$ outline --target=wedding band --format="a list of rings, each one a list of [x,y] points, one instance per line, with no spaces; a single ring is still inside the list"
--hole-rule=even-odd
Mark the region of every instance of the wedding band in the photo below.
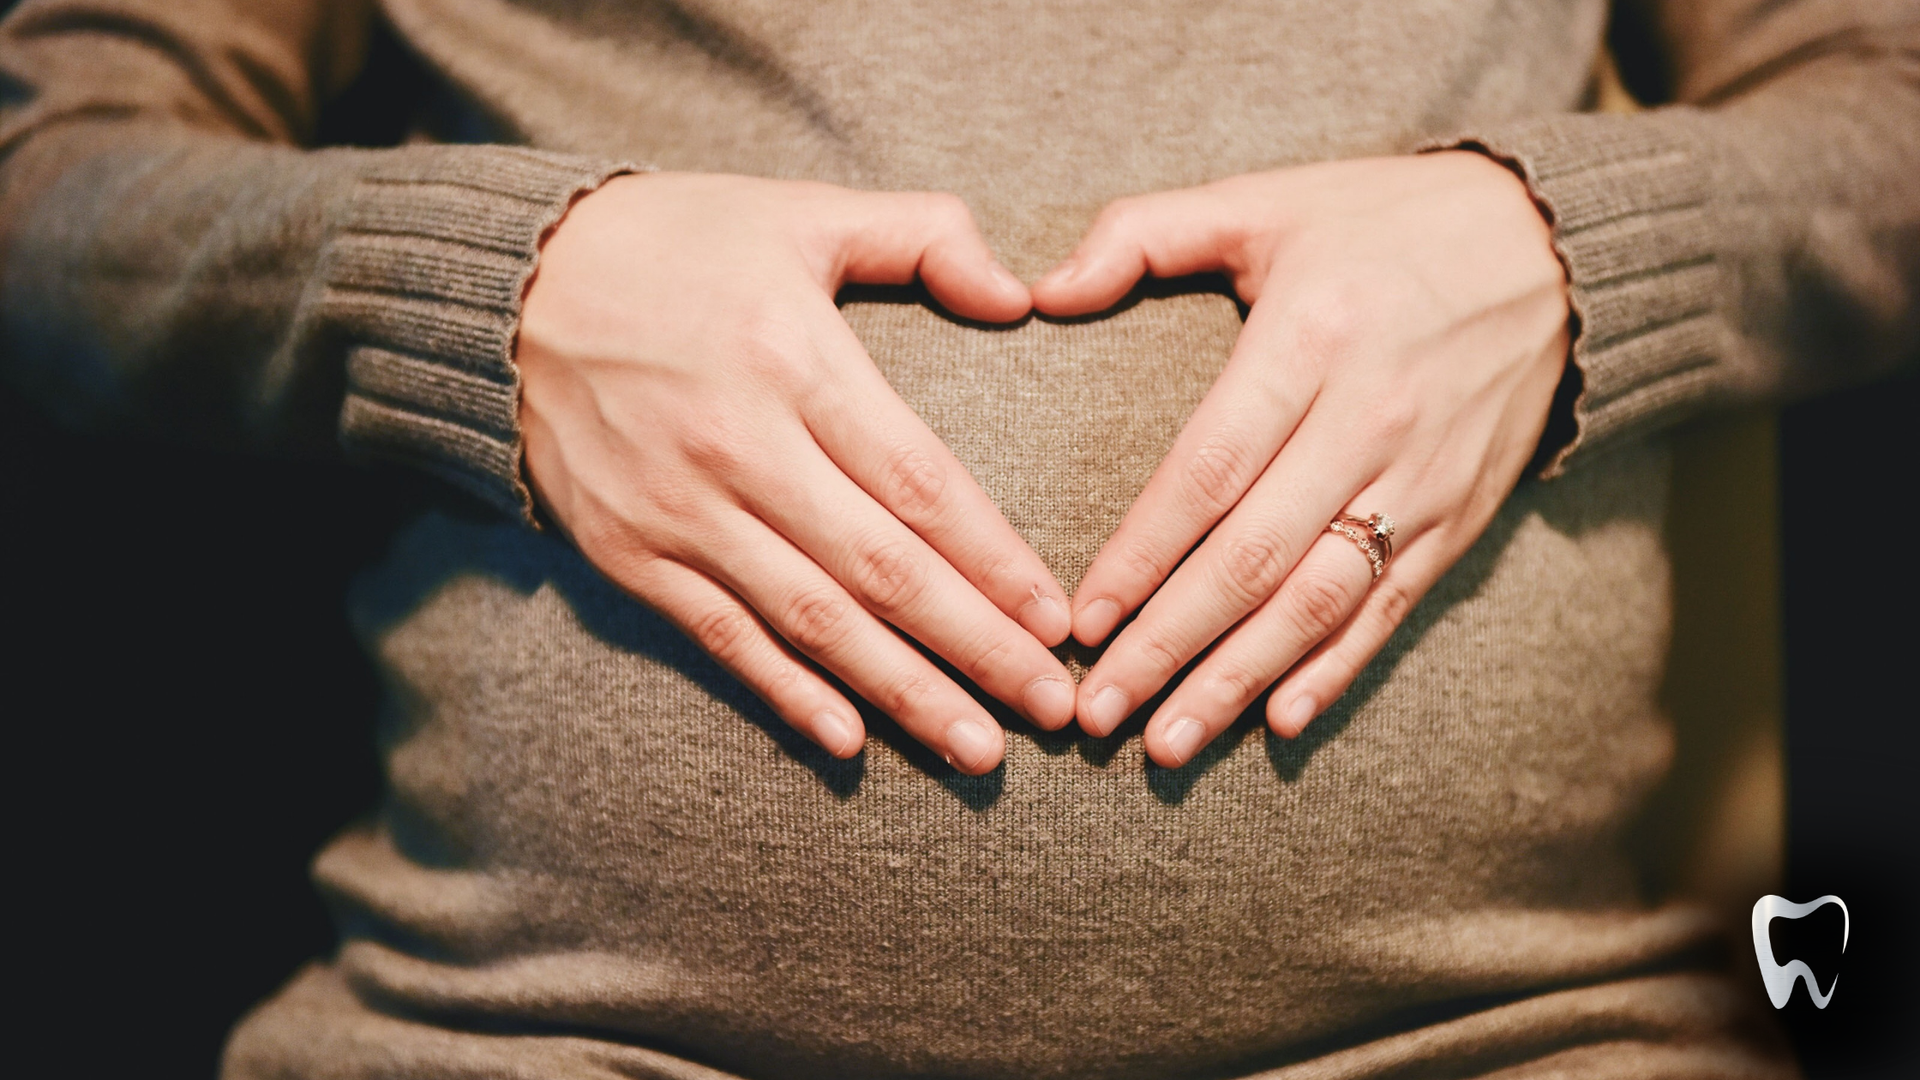
[[[1392,538],[1396,524],[1387,514],[1375,513],[1363,519],[1349,514],[1339,514],[1329,525],[1328,530],[1348,538],[1367,558],[1371,567],[1373,579],[1377,580],[1385,570],[1393,555]]]

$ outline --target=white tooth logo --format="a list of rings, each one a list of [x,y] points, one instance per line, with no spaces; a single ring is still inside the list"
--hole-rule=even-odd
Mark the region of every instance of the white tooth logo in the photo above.
[[[1780,896],[1768,894],[1757,900],[1752,909],[1751,925],[1756,956],[1769,998],[1776,1009],[1784,1008],[1790,998],[1795,981],[1804,980],[1810,997],[1816,1006],[1824,1010],[1837,987],[1837,974],[1824,995],[1820,993],[1814,974],[1804,960],[1793,960],[1783,966],[1774,960],[1769,935],[1769,924],[1775,918],[1799,919],[1829,903],[1839,905],[1843,915],[1842,953],[1844,954],[1850,929],[1850,916],[1844,902],[1837,896],[1827,895],[1805,904],[1791,902]]]

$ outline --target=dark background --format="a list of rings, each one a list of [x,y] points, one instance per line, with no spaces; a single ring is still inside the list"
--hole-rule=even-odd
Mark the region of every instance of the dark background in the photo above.
[[[1911,524],[1919,484],[1920,382],[1911,376],[1895,384],[1862,388],[1788,408],[1780,425],[1788,799],[1788,898],[1802,903],[1832,893],[1846,901],[1852,918],[1851,943],[1837,965],[1841,981],[1827,1010],[1816,1010],[1799,989],[1784,1013],[1813,1078],[1920,1076],[1920,838],[1920,770],[1916,684],[1920,663]]]
[[[378,687],[345,624],[342,591],[355,570],[378,557],[414,479],[323,462],[266,461],[138,440],[83,437],[59,429],[0,386],[0,605],[8,630],[0,679],[13,833],[6,846],[14,983],[28,1004],[9,1026],[18,1045],[57,1042],[84,1059],[79,1075],[208,1076],[231,1023],[334,940],[323,908],[306,881],[306,864],[321,842],[376,801],[380,784],[370,740]],[[1913,510],[1920,385],[1911,378],[1794,406],[1783,416],[1780,446],[1786,644],[1790,899],[1839,893],[1852,909],[1852,943],[1844,956],[1818,956],[1834,929],[1816,918],[1778,931],[1843,982],[1829,1010],[1814,1010],[1800,989],[1784,1014],[1814,1080],[1920,1075],[1920,1002],[1907,971],[1920,975],[1920,803],[1915,754],[1915,555],[1903,516]],[[398,88],[391,83],[357,91],[376,101]]]

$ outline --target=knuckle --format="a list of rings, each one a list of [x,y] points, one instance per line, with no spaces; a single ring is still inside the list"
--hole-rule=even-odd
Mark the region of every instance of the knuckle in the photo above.
[[[1012,555],[997,552],[983,557],[976,562],[973,576],[982,593],[990,598],[1012,594],[1017,590],[1021,596],[1027,596],[1028,590],[1024,588],[1017,588],[1023,576],[1021,561]]]
[[[877,544],[861,547],[851,569],[852,584],[860,595],[884,614],[895,614],[912,603],[921,593],[927,579],[927,568],[924,562],[908,543],[899,541],[884,541]]]
[[[670,555],[675,539],[671,523],[661,522],[656,499],[637,499],[615,502],[590,496],[560,520],[575,546],[602,572],[635,593],[651,597],[661,583],[654,575],[662,556]],[[692,499],[695,505],[694,513],[704,513],[705,505]]]
[[[683,469],[663,470],[646,487],[644,502],[648,515],[655,521],[663,520],[676,523],[706,523],[711,517],[711,487]],[[720,452],[718,448],[704,448],[702,452],[715,453]],[[737,450],[727,449],[725,453],[734,454]]]
[[[726,345],[724,354],[751,379],[763,385],[785,388],[795,387],[807,382],[816,366],[817,353],[806,330],[783,318],[763,314],[746,318],[739,324]]]
[[[1260,601],[1271,595],[1278,586],[1288,560],[1281,544],[1271,535],[1258,531],[1243,533],[1232,538],[1223,549],[1220,565],[1224,582],[1241,601],[1251,603]]]
[[[1176,671],[1184,665],[1186,657],[1158,632],[1149,631],[1141,634],[1133,644],[1146,669],[1158,673],[1169,674]]]
[[[899,676],[881,690],[875,703],[888,715],[897,719],[911,716],[923,710],[935,690],[933,683],[924,675],[910,673]]]
[[[1354,599],[1351,587],[1334,575],[1319,570],[1303,569],[1290,583],[1286,600],[1297,623],[1314,641],[1322,638],[1339,626],[1346,618]]]
[[[1132,538],[1118,546],[1115,551],[1124,570],[1137,581],[1150,584],[1159,581],[1168,571],[1167,561],[1148,540]]]
[[[1374,439],[1389,443],[1402,441],[1411,432],[1417,420],[1418,410],[1415,402],[1409,397],[1399,394],[1387,394],[1376,398],[1368,407],[1365,424]]]
[[[1137,196],[1128,196],[1113,200],[1098,213],[1089,231],[1089,235],[1098,235],[1103,237],[1122,236],[1128,234],[1138,223],[1143,210],[1142,200]]]
[[[787,602],[782,619],[783,632],[793,644],[803,652],[816,655],[832,651],[845,637],[849,629],[852,614],[849,602],[836,592],[817,588],[800,592]]]
[[[698,616],[689,627],[691,637],[714,658],[732,667],[749,653],[757,627],[751,618],[740,611],[717,607]]]
[[[939,507],[948,483],[947,470],[929,454],[915,446],[903,446],[889,453],[884,467],[882,483],[885,504],[904,520],[919,520],[931,514]]]
[[[1215,696],[1226,706],[1237,708],[1257,697],[1272,682],[1271,678],[1250,668],[1239,662],[1227,662],[1220,665],[1213,674],[1211,681]]]
[[[1388,632],[1402,624],[1411,613],[1416,601],[1411,591],[1402,584],[1393,580],[1391,575],[1384,576],[1373,588],[1372,599],[1377,606],[1377,612],[1384,624],[1384,629]]]
[[[945,192],[932,192],[927,195],[927,213],[941,227],[948,230],[962,228],[971,224],[971,212],[964,200],[957,195]]]
[[[1332,285],[1322,287],[1302,302],[1297,314],[1295,334],[1299,349],[1304,355],[1324,361],[1338,361],[1348,358],[1356,352],[1365,337],[1369,308],[1363,291],[1350,285]]]
[[[1015,643],[1004,636],[995,634],[966,648],[966,661],[962,668],[975,683],[987,683],[999,671],[1010,666],[1015,657],[1016,649]]]
[[[716,416],[704,423],[690,427],[681,434],[681,452],[687,461],[704,472],[729,476],[740,474],[746,463],[746,442],[743,433],[738,426],[725,418]]]
[[[1185,467],[1187,486],[1199,499],[1210,516],[1217,516],[1230,508],[1238,501],[1248,477],[1253,456],[1242,440],[1222,435],[1210,437],[1197,448]]]
[[[803,700],[811,695],[803,693],[809,681],[809,672],[798,664],[792,662],[783,656],[780,661],[755,674],[755,690],[771,704],[781,701]]]
[[[642,573],[648,562],[649,546],[642,537],[631,515],[615,512],[603,505],[594,504],[592,513],[575,515],[567,524],[573,543],[608,575],[630,586],[643,580]]]

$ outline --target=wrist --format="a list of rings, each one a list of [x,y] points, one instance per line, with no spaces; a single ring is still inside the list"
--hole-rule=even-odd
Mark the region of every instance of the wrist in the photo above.
[[[1548,404],[1539,440],[1522,475],[1548,477],[1578,438],[1579,426],[1576,412],[1583,386],[1583,376],[1573,357],[1573,343],[1579,336],[1580,321],[1574,303],[1571,266],[1557,243],[1554,214],[1550,206],[1537,195],[1524,170],[1517,163],[1476,144],[1468,143],[1455,147],[1423,151],[1423,156],[1474,164],[1474,171],[1495,189],[1505,194],[1506,201],[1516,209],[1515,217],[1536,238],[1526,246],[1538,255],[1542,274],[1552,274],[1559,286],[1568,324],[1567,344],[1560,358],[1558,383]]]

